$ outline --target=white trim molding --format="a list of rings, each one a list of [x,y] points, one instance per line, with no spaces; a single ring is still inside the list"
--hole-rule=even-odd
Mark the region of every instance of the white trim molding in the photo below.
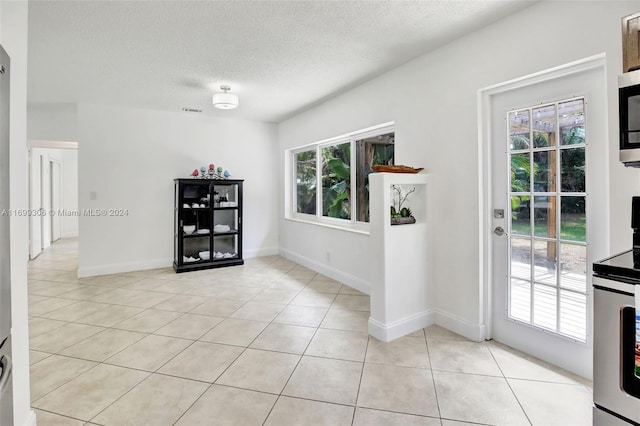
[[[464,337],[472,341],[479,342],[487,339],[486,334],[486,326],[483,324],[476,324],[469,322],[462,318],[439,309],[436,309],[434,313],[434,323],[439,326]]]
[[[288,259],[315,271],[342,283],[365,294],[370,294],[370,284],[364,280],[331,267],[327,265],[305,257],[286,249],[280,248],[280,255]]]
[[[388,324],[384,324],[372,318],[369,318],[368,325],[369,334],[381,341],[385,342],[389,342],[398,338],[404,336],[432,325],[435,323],[435,312],[434,308],[429,310],[400,319]]]
[[[79,278],[95,276],[130,272],[162,268],[172,267],[173,260],[169,259],[158,259],[154,260],[148,260],[132,262],[127,262],[110,264],[87,267],[79,267],[77,271],[77,275]]]
[[[30,410],[26,421],[24,424],[24,426],[37,426],[37,416],[34,410]]]
[[[61,149],[78,149],[78,142],[70,141],[65,141],[43,140],[28,140],[26,145],[30,148],[38,148]]]

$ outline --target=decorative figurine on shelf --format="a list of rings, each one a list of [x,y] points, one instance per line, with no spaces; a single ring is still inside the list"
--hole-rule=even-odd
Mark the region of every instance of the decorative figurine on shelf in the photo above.
[[[229,171],[220,166],[217,167],[212,163],[207,166],[209,167],[202,166],[198,169],[196,168],[190,175],[195,178],[210,179],[227,179],[232,175]]]

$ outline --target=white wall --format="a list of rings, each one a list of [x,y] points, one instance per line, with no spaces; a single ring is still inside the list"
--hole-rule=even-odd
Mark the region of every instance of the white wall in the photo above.
[[[637,11],[638,2],[595,2],[543,2],[400,67],[282,123],[278,126],[281,160],[283,150],[392,120],[396,122],[396,163],[426,168],[433,176],[433,201],[438,207],[433,217],[435,253],[430,266],[434,271],[437,309],[450,321],[455,321],[470,333],[480,326],[479,297],[480,281],[478,163],[478,123],[477,94],[479,89],[603,52],[607,54],[607,74],[609,113],[609,141],[593,141],[610,145],[610,199],[597,201],[610,204],[610,232],[612,253],[630,248],[630,197],[640,189],[640,171],[626,169],[617,161],[617,76],[621,71],[621,17]],[[282,252],[307,261],[311,265],[324,263],[326,251],[332,251],[330,267],[339,275],[350,276],[355,282],[369,282],[371,257],[368,237],[282,219],[280,242]],[[280,187],[284,187],[284,173],[279,173]],[[281,218],[284,204],[281,197]]]
[[[27,133],[28,139],[33,140],[68,141],[77,141],[77,105],[74,103],[59,103],[47,104],[29,103],[27,111]]]
[[[86,104],[79,104],[78,109],[79,209],[128,209],[128,217],[80,217],[79,229],[80,239],[79,272],[81,276],[170,266],[173,259],[173,178],[188,177],[194,168],[213,163],[229,170],[233,178],[244,179],[244,257],[277,253],[278,237],[277,202],[278,197],[275,125],[242,120],[221,119],[204,116]],[[89,199],[90,192],[95,192],[98,198],[93,201]]]
[[[11,183],[10,202],[12,209],[28,209],[27,185],[28,177],[28,164],[26,140],[27,54],[28,2],[19,2],[0,2],[0,42],[11,58],[10,145],[10,179]],[[13,355],[13,383],[14,421],[15,425],[35,425],[35,415],[30,409],[27,290],[28,228],[26,217],[11,217],[11,226],[12,333]]]

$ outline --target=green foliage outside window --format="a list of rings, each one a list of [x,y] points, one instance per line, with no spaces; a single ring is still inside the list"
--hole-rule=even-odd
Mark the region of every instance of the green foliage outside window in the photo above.
[[[316,150],[315,150],[300,152],[296,154],[297,212],[316,215]]]
[[[337,145],[326,146],[321,149],[322,155],[322,202],[323,216],[345,219],[351,219],[351,191],[350,186],[351,182],[351,155],[350,142]]]

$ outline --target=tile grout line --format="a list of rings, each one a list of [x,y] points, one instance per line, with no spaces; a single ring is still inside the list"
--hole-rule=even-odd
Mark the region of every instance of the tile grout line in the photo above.
[[[512,387],[504,373],[500,365],[486,342],[482,342],[485,346],[490,354],[492,358],[498,367],[502,375],[502,379],[504,380],[512,394],[516,400],[518,404],[530,425],[534,425],[533,424],[529,416],[521,402]]]
[[[370,341],[371,337],[369,334],[367,337],[367,344],[365,348],[365,352],[363,360],[362,365],[358,387],[356,394],[356,398],[354,410],[352,415],[352,419],[351,424],[353,426],[358,406],[359,399],[362,382],[364,375],[364,370],[366,363],[366,359]]]
[[[287,326],[298,327],[315,328],[314,334],[309,341],[306,346],[305,350],[300,354],[295,355],[300,355],[300,359],[298,360],[298,364],[311,343],[311,342],[316,335],[322,323],[326,318],[333,305],[340,294],[340,290],[343,286],[342,284],[337,293],[326,293],[315,290],[312,292],[308,292],[311,294],[315,293],[330,294],[333,296],[332,299],[331,304],[327,307],[322,319],[320,321],[318,325],[313,327],[309,327],[304,325],[282,324]],[[154,374],[158,374],[162,375],[164,374],[158,371],[165,365],[170,362],[175,358],[192,346],[196,341],[206,343],[212,343],[200,340],[202,336],[206,334],[216,327],[219,323],[202,333],[196,340],[192,339],[179,337],[180,339],[189,340],[192,342],[181,351],[174,356],[157,369],[150,373],[145,370],[140,370],[150,374],[139,383],[134,386],[134,387],[124,394],[105,409],[105,410],[110,406],[121,398],[126,394],[145,380],[149,377]],[[128,318],[126,318],[108,327],[100,326],[105,329],[95,334],[98,334],[108,329],[121,330],[114,327],[116,325],[127,320],[143,313],[151,309],[153,309],[159,304],[163,303],[164,301],[169,300],[179,295],[192,296],[183,292],[179,293],[171,293],[161,292],[163,293],[172,295],[168,299],[158,302],[158,304],[148,307],[140,307],[143,311],[135,314]],[[182,314],[181,315],[161,326],[153,331],[149,332],[143,332],[146,336],[137,341],[139,341],[151,335],[161,336],[161,334],[156,334],[158,330],[171,323],[189,314],[203,304],[209,302],[204,300],[202,303],[194,307],[189,311],[185,312],[181,311],[177,311]],[[269,286],[265,287],[263,286],[259,287],[255,287],[261,289],[258,293],[242,305],[235,310],[234,312],[241,308],[256,298],[266,290],[271,289],[278,289],[275,286],[277,282],[277,279],[274,279]],[[305,285],[296,292],[296,296],[293,297],[289,303],[285,304],[285,308],[279,312],[280,313],[289,306],[296,306],[307,307],[306,305],[291,305],[291,302],[299,295],[304,292],[304,289],[308,287],[311,282],[313,281],[314,277],[312,277]],[[112,303],[99,302],[88,300],[89,298],[84,299],[66,299],[69,300],[74,300],[75,302],[67,306],[71,306],[77,304],[78,302],[101,303],[107,305],[104,309],[106,309],[110,306],[131,306],[129,305],[119,305]],[[253,344],[258,337],[264,333],[264,330],[250,342],[248,346],[244,347],[244,350],[231,362],[227,368],[237,360],[246,350],[250,348],[251,344]],[[72,321],[66,322],[67,324],[71,323],[84,324],[79,322],[84,318],[98,312],[97,311],[83,316]],[[282,325],[279,323],[274,322],[279,314],[278,313],[271,321],[267,323],[267,327],[273,324]],[[133,342],[127,347],[122,349],[109,357],[110,358],[125,350],[129,347],[133,345],[138,342]],[[107,293],[108,292],[123,287],[113,287],[107,286],[105,287],[113,290],[107,290],[101,294]],[[209,389],[214,385],[210,383],[210,386],[202,393],[198,399]],[[141,290],[136,290],[141,292],[150,291],[154,291],[152,290],[143,289]],[[284,353],[288,352],[273,351],[262,349],[266,351]],[[336,358],[322,357],[317,357],[324,359],[334,359]],[[82,341],[89,339],[96,335],[89,336]],[[42,318],[54,321],[59,321],[54,319],[48,318]],[[56,355],[61,356],[65,356],[70,357],[67,355],[62,355],[56,352]],[[290,379],[293,373],[297,367],[297,364],[289,378]],[[60,295],[52,296],[47,298],[54,297],[63,295],[65,294],[58,294]],[[105,359],[101,364],[110,365],[105,362],[104,363]],[[281,291],[291,291],[285,288]],[[218,378],[224,374],[224,370],[218,377]],[[172,376],[184,379],[188,379],[178,376]],[[63,293],[67,293],[77,290],[72,290]],[[247,288],[255,288],[252,286],[247,286]],[[320,402],[331,403],[326,401],[318,401]],[[80,342],[76,342],[70,346],[72,346]],[[166,311],[161,309],[155,309],[161,311]],[[232,346],[234,345],[230,345],[223,344],[221,345]],[[43,314],[46,314],[54,311],[50,311]],[[343,309],[350,311],[353,309]],[[289,270],[290,271],[295,269],[295,267]],[[175,311],[168,311],[169,312],[177,312]],[[165,373],[164,375],[171,376]],[[188,411],[188,408],[183,414]],[[230,317],[228,315],[225,319]],[[170,337],[176,337],[174,336],[167,336]],[[224,385],[217,385],[220,386],[226,386]],[[140,278],[141,280],[146,278]],[[200,297],[206,297],[205,295]],[[58,297],[64,299],[64,297]],[[63,307],[58,309],[64,309]],[[197,313],[192,315],[198,315]],[[131,329],[126,331],[132,331]],[[193,380],[192,378],[187,380]],[[203,383],[209,383],[208,381]],[[341,403],[336,405],[342,405]],[[123,367],[126,368],[132,368],[128,367]],[[91,284],[90,282],[86,284]],[[82,285],[81,283],[77,285]],[[188,289],[184,291],[189,291]],[[209,314],[205,316],[210,316]],[[255,349],[254,347],[250,349]],[[89,361],[96,362],[91,360]],[[61,350],[65,350],[65,348]],[[363,366],[364,368],[364,361]],[[47,331],[53,331],[49,330]],[[310,307],[314,306],[309,306]]]
[[[432,383],[434,391],[436,401],[436,405],[438,410],[438,416],[442,423],[442,414],[440,406],[440,402],[438,397],[438,393],[436,384],[433,366],[431,359],[431,354],[429,349],[429,345],[425,330],[423,327],[423,332],[425,341],[425,345],[427,350],[427,356],[429,363],[430,370],[432,379]]]

